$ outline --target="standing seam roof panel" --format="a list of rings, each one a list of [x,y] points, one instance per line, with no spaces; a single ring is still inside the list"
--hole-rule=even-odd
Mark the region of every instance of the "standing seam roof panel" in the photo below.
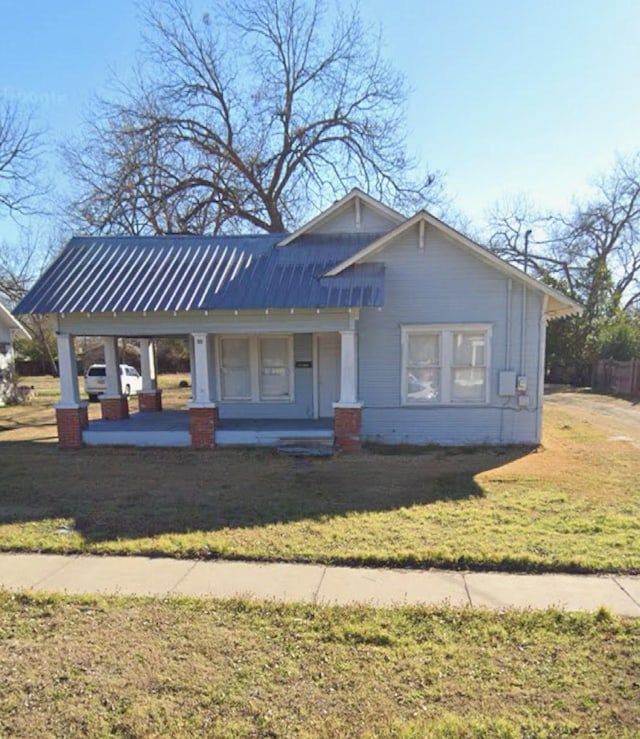
[[[200,236],[73,238],[16,309],[15,313],[112,312],[288,308],[309,308],[381,305],[383,297],[383,271],[370,264],[356,265],[335,278],[324,278],[326,272],[377,238],[377,234],[313,235],[286,247],[276,246],[283,234],[246,237]]]

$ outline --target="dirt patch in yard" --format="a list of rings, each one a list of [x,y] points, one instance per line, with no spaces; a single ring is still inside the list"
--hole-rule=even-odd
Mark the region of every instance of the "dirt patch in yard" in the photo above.
[[[590,424],[606,433],[610,440],[615,441],[640,443],[640,402],[621,398],[593,393],[585,391],[555,393],[545,396],[545,407],[563,409],[571,412],[577,419]]]

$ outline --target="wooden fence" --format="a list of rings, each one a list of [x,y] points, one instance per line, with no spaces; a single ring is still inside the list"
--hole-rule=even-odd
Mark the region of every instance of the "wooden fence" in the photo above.
[[[599,390],[627,396],[640,396],[640,359],[633,359],[629,361],[619,361],[608,359],[610,360],[600,360],[595,368],[594,377],[594,387]]]

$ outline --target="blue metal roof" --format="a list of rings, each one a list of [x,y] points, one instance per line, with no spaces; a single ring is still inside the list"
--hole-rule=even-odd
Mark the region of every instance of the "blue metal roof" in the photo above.
[[[383,304],[384,265],[373,263],[352,266],[336,277],[322,277],[326,272],[376,239],[379,234],[308,235],[285,247],[276,246],[285,234],[248,236],[74,237],[15,309],[16,314],[170,311],[286,308],[377,307]]]

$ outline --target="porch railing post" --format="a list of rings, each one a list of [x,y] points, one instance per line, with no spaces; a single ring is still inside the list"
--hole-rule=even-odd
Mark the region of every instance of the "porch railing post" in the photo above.
[[[80,402],[78,383],[77,368],[74,346],[74,338],[71,334],[59,333],[57,336],[58,362],[60,385],[60,401],[57,407],[75,408],[79,406]]]
[[[341,341],[341,365],[340,404],[353,404],[358,402],[358,377],[357,334],[355,330],[340,331]]]
[[[142,380],[142,388],[138,395],[138,406],[140,411],[151,412],[158,412],[162,410],[162,392],[157,386],[157,375],[155,346],[152,339],[140,339],[140,360]]]
[[[118,359],[117,352],[117,337],[104,337],[104,352],[106,372],[106,381],[105,396],[111,398],[120,396],[122,392]]]
[[[157,387],[155,355],[155,348],[151,339],[140,339],[140,358],[142,381],[142,391],[147,393],[155,391]]]
[[[59,333],[57,337],[58,361],[60,384],[60,400],[55,407],[59,444],[61,448],[70,449],[76,449],[82,447],[83,443],[82,431],[88,426],[88,411],[86,402],[80,401],[76,358],[74,344],[74,338],[71,334]]]
[[[360,449],[361,443],[362,413],[362,405],[358,400],[358,369],[357,332],[353,330],[340,331],[341,342],[340,400],[334,404],[334,427],[335,443],[338,449],[347,451]]]
[[[189,405],[191,444],[193,448],[204,449],[214,447],[216,428],[218,424],[218,408],[212,396],[212,383],[211,379],[212,363],[209,342],[207,333],[195,333],[191,335],[192,355],[192,400]]]
[[[106,383],[105,394],[100,396],[101,411],[103,420],[122,420],[129,417],[128,398],[123,395],[117,346],[117,337],[104,337],[104,348]]]

